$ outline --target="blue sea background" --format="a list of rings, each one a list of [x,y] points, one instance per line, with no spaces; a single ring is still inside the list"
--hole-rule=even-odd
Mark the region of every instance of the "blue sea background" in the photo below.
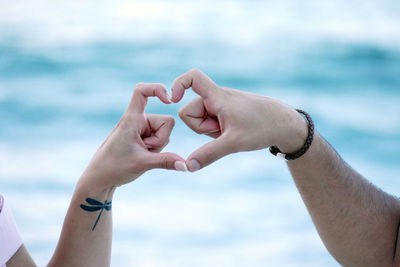
[[[160,0],[140,1],[54,1],[46,0],[28,1],[2,0],[0,4],[0,191],[9,201],[26,245],[39,265],[45,267],[56,245],[75,184],[94,152],[118,121],[129,101],[135,84],[141,82],[160,82],[170,87],[174,78],[193,68],[200,68],[219,84],[280,99],[293,106],[308,111],[314,118],[317,130],[333,145],[346,161],[375,184],[389,193],[400,196],[400,2],[396,0],[312,1],[253,1],[245,0],[199,1]],[[284,163],[273,156],[266,150],[231,155],[196,173],[182,173],[160,170],[150,171],[136,181],[117,190],[113,206],[114,226],[112,266],[339,266],[324,248]],[[185,157],[210,138],[192,133],[177,116],[178,109],[196,96],[189,91],[179,104],[165,105],[154,99],[149,101],[147,112],[174,115],[176,124],[166,151],[173,151]]]

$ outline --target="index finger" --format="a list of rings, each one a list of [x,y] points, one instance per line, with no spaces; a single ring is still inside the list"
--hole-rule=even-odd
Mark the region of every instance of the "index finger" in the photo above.
[[[135,86],[134,92],[128,108],[132,112],[143,113],[147,103],[147,98],[154,96],[158,97],[162,102],[166,104],[170,104],[171,102],[166,89],[162,84],[156,83],[140,83]]]
[[[172,86],[172,94],[171,101],[176,103],[180,101],[182,98],[186,89],[190,88],[204,99],[208,97],[210,93],[218,87],[206,74],[197,69],[194,69],[182,75],[175,79]]]

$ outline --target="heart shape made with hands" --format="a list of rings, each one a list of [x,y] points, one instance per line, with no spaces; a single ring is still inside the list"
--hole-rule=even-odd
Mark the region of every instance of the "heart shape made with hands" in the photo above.
[[[196,171],[229,154],[242,151],[249,151],[263,149],[275,145],[287,153],[297,152],[308,135],[307,122],[297,111],[281,101],[252,93],[218,86],[207,76],[199,70],[192,70],[175,79],[172,86],[172,94],[171,98],[162,84],[141,84],[135,90],[132,108],[143,114],[148,96],[156,96],[163,102],[168,104],[172,102],[177,103],[182,99],[186,89],[191,88],[199,97],[193,100],[179,110],[179,115],[183,122],[196,133],[208,135],[214,139],[192,152],[186,160],[172,153],[171,160],[175,157],[175,163],[165,163],[165,168],[183,170]],[[143,145],[151,149],[158,149],[166,144],[173,126],[173,118],[170,117],[171,122],[164,124],[149,120],[150,128],[154,130],[146,135],[141,134]],[[160,129],[155,131],[152,124]],[[152,115],[158,118],[162,115]]]
[[[117,125],[103,144],[95,154],[92,166],[96,175],[104,177],[108,184],[125,184],[135,179],[148,170],[158,168],[186,171],[196,171],[231,153],[262,149],[275,145],[287,153],[298,151],[308,134],[307,124],[303,117],[295,110],[281,101],[267,97],[233,89],[218,86],[207,76],[198,70],[192,70],[175,79],[172,86],[172,96],[168,95],[166,88],[161,84],[149,84],[141,83],[136,86],[130,103],[126,111]],[[154,114],[146,114],[145,109],[148,98],[154,96],[159,98],[164,104],[179,103],[188,87],[200,96],[193,100],[179,110],[179,115],[183,122],[196,133],[207,135],[215,139],[194,150],[186,160],[174,153],[161,151],[168,143],[174,124],[173,116]]]
[[[175,79],[172,86],[172,96],[169,96],[165,87],[161,84],[151,84],[141,83],[136,86],[128,111],[132,114],[144,114],[145,107],[147,103],[147,98],[153,96],[158,97],[164,104],[178,103],[183,97],[186,89],[191,88],[200,96],[189,103],[179,110],[179,115],[186,125],[198,134],[204,134],[216,139],[202,146],[189,155],[187,159],[183,161],[175,157],[178,155],[171,153],[161,153],[165,157],[169,156],[175,158],[173,168],[177,170],[184,171],[188,170],[194,172],[216,160],[224,155],[222,147],[215,147],[219,144],[218,139],[222,133],[217,113],[212,102],[209,97],[208,92],[214,90],[218,87],[212,80],[198,70],[193,70]],[[150,127],[144,127],[140,134],[144,145],[150,152],[160,152],[168,142],[170,134],[174,125],[174,117],[154,114],[146,114],[146,118]],[[171,164],[165,164],[166,168],[171,169]],[[216,150],[222,153],[215,153]]]

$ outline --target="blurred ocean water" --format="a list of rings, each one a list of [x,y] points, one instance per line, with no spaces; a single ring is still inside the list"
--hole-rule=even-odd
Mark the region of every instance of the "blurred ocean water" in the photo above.
[[[372,1],[226,1],[96,1],[64,2],[41,0],[32,2],[3,0],[0,4],[0,192],[8,198],[27,246],[40,267],[47,263],[55,247],[75,183],[96,149],[118,121],[131,97],[134,85],[139,82],[161,82],[170,87],[174,78],[194,67],[203,70],[220,85],[241,89],[281,99],[293,106],[305,109],[313,116],[318,130],[350,164],[374,183],[391,194],[400,195],[400,30],[400,3],[394,0]],[[118,190],[114,201],[114,232],[112,266],[338,266],[323,246],[284,164],[265,150],[232,155],[195,174],[186,174],[156,170],[147,173],[137,181]],[[147,112],[175,115],[177,123],[166,150],[176,152],[184,157],[209,139],[191,132],[178,118],[176,111],[196,95],[189,91],[179,104],[165,105],[155,100],[149,100]]]

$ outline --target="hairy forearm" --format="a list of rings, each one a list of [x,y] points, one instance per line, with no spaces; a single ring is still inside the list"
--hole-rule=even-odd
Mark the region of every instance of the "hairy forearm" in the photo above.
[[[94,211],[88,211],[81,207],[82,204],[89,207],[95,207],[87,202],[87,198],[104,203],[111,200],[115,189],[114,187],[106,188],[99,187],[89,182],[91,180],[86,177],[82,177],[78,183],[70,204],[64,223],[60,239],[55,252],[48,266],[110,266],[112,235],[112,214],[111,210],[101,209]]]
[[[333,148],[316,132],[314,141],[308,152],[299,159],[288,162],[289,168],[300,193],[308,209],[325,246],[338,262],[345,266],[391,266],[393,261],[397,231],[400,216],[400,204],[399,200],[387,194],[370,183],[343,161]]]

